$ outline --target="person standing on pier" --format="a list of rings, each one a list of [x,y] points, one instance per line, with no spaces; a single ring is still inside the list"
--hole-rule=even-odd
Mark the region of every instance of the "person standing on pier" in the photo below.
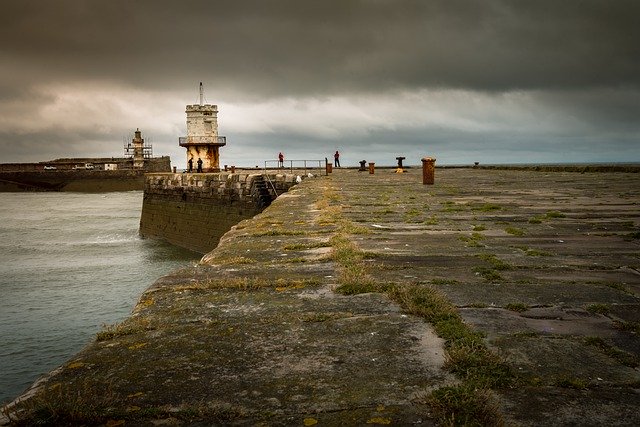
[[[284,166],[284,156],[282,152],[279,152],[278,156],[279,166],[279,167],[283,168]]]
[[[340,154],[338,150],[337,149],[334,155],[334,162],[336,167],[340,167],[340,162],[339,160]]]
[[[203,162],[200,157],[199,159],[198,157],[197,166],[197,171],[198,173],[202,173],[203,171],[202,166]]]
[[[191,173],[193,169],[193,158],[190,158],[188,161],[188,172]]]

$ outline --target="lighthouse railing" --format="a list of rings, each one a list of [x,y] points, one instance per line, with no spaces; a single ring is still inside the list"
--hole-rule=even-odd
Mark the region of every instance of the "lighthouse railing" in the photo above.
[[[185,137],[179,137],[179,146],[186,146],[194,144],[212,144],[211,137],[203,136],[189,136]],[[214,144],[219,145],[226,145],[226,136],[218,136]]]

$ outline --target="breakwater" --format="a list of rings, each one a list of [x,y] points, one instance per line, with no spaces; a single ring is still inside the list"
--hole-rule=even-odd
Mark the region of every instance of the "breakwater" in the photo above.
[[[0,172],[0,192],[45,191],[94,192],[130,191],[143,189],[145,170],[119,170],[113,171],[91,170],[67,170],[65,171],[34,171],[12,172]]]
[[[437,170],[435,185],[423,186],[418,172],[399,174],[384,170],[372,175],[345,169],[300,183],[255,217],[232,228],[199,265],[164,276],[143,294],[130,319],[104,329],[90,346],[40,382],[22,402],[5,412],[33,425],[44,417],[62,424],[131,423],[137,425],[164,423],[235,425],[401,425],[457,422],[470,425],[639,425],[639,396],[640,267],[638,263],[640,174],[515,171],[466,168]]]
[[[59,159],[46,162],[34,163],[0,163],[0,192],[47,191],[86,192],[102,192],[142,190],[144,185],[144,174],[150,172],[167,172],[171,170],[170,160],[168,156],[146,159],[143,168],[133,168],[132,158],[81,158]],[[91,164],[90,168],[84,167]]]
[[[221,236],[241,221],[252,217],[259,213],[279,195],[289,190],[296,182],[296,175],[276,173],[222,173],[153,173],[146,176],[144,188],[144,197],[140,225],[140,234],[144,237],[160,239],[203,254],[215,248]]]

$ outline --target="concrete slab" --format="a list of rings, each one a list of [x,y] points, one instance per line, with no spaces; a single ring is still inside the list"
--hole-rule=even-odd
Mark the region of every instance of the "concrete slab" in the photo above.
[[[506,424],[537,425],[640,425],[638,412],[640,375],[637,366],[639,354],[640,270],[640,173],[541,172],[526,170],[436,169],[436,185],[422,186],[419,173],[396,174],[383,169],[372,175],[341,169],[328,176],[306,180],[261,214],[234,227],[198,267],[176,272],[157,281],[142,297],[132,317],[115,331],[131,331],[94,343],[40,384],[41,389],[63,387],[71,393],[100,396],[108,389],[111,407],[139,408],[168,423],[187,409],[199,414],[193,422],[284,425],[311,423],[342,425],[435,423],[426,398],[430,391],[457,382],[444,369],[444,343],[423,320],[410,316],[381,294],[339,296],[331,289],[340,283],[339,269],[323,249],[341,227],[352,230],[349,238],[366,256],[362,272],[375,284],[433,286],[455,305],[466,323],[486,336],[486,344],[520,375],[516,388],[493,390]]]

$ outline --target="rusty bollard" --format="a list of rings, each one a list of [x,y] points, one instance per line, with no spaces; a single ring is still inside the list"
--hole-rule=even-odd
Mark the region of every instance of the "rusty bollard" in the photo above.
[[[326,163],[326,173],[327,175],[331,173],[332,173],[332,169],[333,165],[332,163]]]
[[[363,160],[359,162],[360,164],[359,172],[360,171],[366,171],[366,166],[365,166],[367,162],[365,161],[367,160]]]
[[[425,157],[427,158],[422,158],[423,172],[423,185],[433,185],[434,183],[435,164],[436,160],[435,158]]]
[[[375,170],[375,162],[370,162],[369,165],[369,174],[374,174]]]
[[[235,173],[235,168],[236,168],[233,164],[231,167],[230,165],[230,170],[232,174]]]

